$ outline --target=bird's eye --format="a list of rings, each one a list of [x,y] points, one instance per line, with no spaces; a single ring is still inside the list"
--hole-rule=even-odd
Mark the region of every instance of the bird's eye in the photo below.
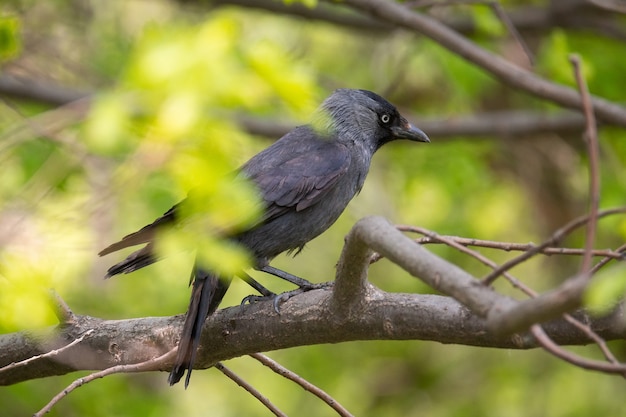
[[[389,114],[385,113],[380,116],[381,123],[382,122],[384,124],[388,124],[390,122],[391,118],[391,116]]]

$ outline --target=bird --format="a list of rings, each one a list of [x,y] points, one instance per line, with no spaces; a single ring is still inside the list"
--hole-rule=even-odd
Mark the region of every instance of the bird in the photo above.
[[[329,228],[338,218],[352,199],[363,187],[374,153],[385,144],[400,139],[427,143],[431,141],[423,131],[408,122],[390,102],[374,92],[358,89],[338,89],[325,99],[313,115],[310,123],[297,127],[244,163],[235,174],[235,178],[244,178],[254,185],[261,197],[262,213],[255,223],[246,229],[232,233],[228,239],[248,250],[255,262],[255,268],[291,281],[302,288],[309,282],[269,266],[271,259],[284,252],[300,252],[307,243]],[[196,261],[192,273],[192,293],[179,341],[176,359],[168,378],[170,386],[179,382],[186,372],[185,389],[189,383],[204,322],[216,310],[227,290],[232,278],[213,271]],[[159,260],[154,252],[154,244],[159,232],[181,222],[183,200],[150,224],[103,249],[98,255],[103,256],[121,249],[141,244],[146,245],[107,270],[106,278],[135,271]],[[259,286],[265,296],[273,294]]]

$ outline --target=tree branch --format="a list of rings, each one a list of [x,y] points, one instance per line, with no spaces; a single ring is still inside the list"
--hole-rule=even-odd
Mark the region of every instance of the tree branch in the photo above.
[[[91,95],[91,91],[75,89],[40,80],[23,78],[2,74],[0,77],[0,94],[17,99],[31,100],[54,105],[63,105]]]
[[[601,35],[622,41],[626,39],[626,32],[615,15],[614,10],[604,10],[601,6],[588,2],[584,3],[568,1],[575,4],[570,7],[540,7],[534,6],[520,7],[506,11],[511,23],[518,31],[528,34],[540,32],[545,32],[557,27],[574,30],[592,30]],[[234,6],[249,8],[316,21],[325,22],[347,28],[366,31],[370,33],[388,32],[393,29],[395,25],[355,13],[336,3],[331,5],[320,3],[312,8],[299,3],[287,3],[277,0],[215,0],[207,2],[200,2],[196,0],[178,0],[179,4],[206,5],[215,7]],[[478,30],[476,23],[473,19],[466,16],[448,16],[442,21],[457,32],[470,36],[475,34]],[[434,20],[437,16],[431,16]]]
[[[569,111],[552,114],[544,112],[519,111],[502,111],[465,116],[449,117],[437,119],[424,119],[415,115],[409,118],[417,124],[432,137],[440,139],[460,136],[481,137],[496,136],[509,138],[530,136],[547,132],[568,135],[580,132],[585,126],[585,119],[583,115]],[[12,98],[32,100],[55,106],[65,106],[72,111],[76,111],[78,117],[84,117],[88,108],[89,100],[93,93],[45,83],[41,81],[0,75],[0,94]],[[243,129],[252,134],[277,139],[294,128],[296,124],[288,121],[261,119],[244,115],[233,116]],[[46,94],[39,94],[38,87],[45,90]]]
[[[364,281],[361,272],[351,273],[343,266],[335,279],[338,290],[331,287],[310,291],[292,298],[282,306],[280,315],[276,314],[271,301],[228,308],[217,312],[207,320],[196,365],[200,369],[209,367],[220,361],[258,352],[323,343],[335,343],[358,340],[426,340],[467,345],[523,349],[534,348],[538,344],[530,334],[500,335],[490,330],[484,317],[504,306],[517,306],[522,304],[499,295],[457,267],[432,254],[402,234],[382,218],[372,217],[359,221],[350,233],[346,246],[357,245],[356,250],[346,248],[343,255],[356,253],[361,262],[367,262],[368,247],[378,251],[413,275],[417,276],[437,288],[454,295],[481,314],[475,314],[452,298],[434,295],[386,293]],[[90,329],[95,329],[79,343],[61,351],[53,357],[45,357],[20,367],[13,367],[0,373],[0,385],[7,385],[30,379],[63,374],[79,370],[95,370],[144,362],[163,355],[175,347],[184,316],[109,321],[75,314],[75,321],[40,332],[23,332],[0,336],[0,367],[18,361],[65,346]],[[626,321],[621,307],[605,318],[580,317],[600,336],[606,340],[623,339],[626,335]],[[588,344],[589,340],[585,332],[564,320],[560,319],[543,325],[552,340],[560,344]],[[364,297],[345,298],[340,287],[350,288],[349,280],[355,280]],[[348,301],[348,314],[338,314],[337,301]],[[171,361],[159,362],[159,370],[169,370]]]
[[[482,48],[443,24],[429,17],[413,11],[402,4],[389,0],[346,0],[345,3],[358,10],[384,21],[425,35],[449,50],[486,71],[504,83],[512,87],[551,101],[568,108],[578,110],[582,108],[580,95],[575,89],[550,82],[506,60],[500,56]],[[592,103],[597,117],[606,122],[626,127],[626,108],[601,98],[592,97]]]
[[[494,136],[508,138],[525,137],[545,133],[553,133],[568,135],[580,132],[585,126],[585,119],[583,115],[567,111],[552,114],[544,112],[518,110],[516,111],[502,111],[464,116],[447,117],[435,119],[427,119],[415,115],[407,117],[431,136],[438,139],[456,137],[485,137]],[[240,115],[235,118],[245,130],[252,134],[273,138],[280,137],[295,127],[294,123],[283,121],[263,119]]]

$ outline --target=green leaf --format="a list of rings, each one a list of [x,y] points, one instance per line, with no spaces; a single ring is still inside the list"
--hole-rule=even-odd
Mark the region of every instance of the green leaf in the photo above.
[[[18,56],[21,50],[20,21],[17,17],[0,17],[0,61],[5,61]]]
[[[626,266],[623,263],[607,268],[596,275],[591,282],[585,294],[584,299],[585,305],[594,313],[600,315],[608,313],[619,301],[623,299],[626,292]]]
[[[318,2],[317,0],[284,0],[284,3],[287,5],[298,3],[302,4],[307,7],[311,9],[315,8],[317,6]]]
[[[479,32],[487,35],[496,36],[502,36],[504,33],[504,27],[501,21],[500,21],[491,7],[479,5],[480,6],[472,7],[472,16]]]

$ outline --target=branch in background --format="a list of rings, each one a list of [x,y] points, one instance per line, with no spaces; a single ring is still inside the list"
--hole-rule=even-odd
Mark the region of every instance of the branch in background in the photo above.
[[[494,113],[487,113],[462,117],[451,117],[443,119],[421,119],[416,116],[408,117],[431,136],[437,138],[444,138],[462,136],[469,137],[487,137],[491,136],[510,137],[530,136],[548,132],[567,135],[581,131],[585,125],[585,119],[583,115],[571,112],[564,112],[552,114],[543,112],[519,111],[503,111]],[[0,95],[13,98],[32,100],[56,106],[67,105],[68,110],[75,107],[80,111],[78,116],[84,116],[90,93],[27,79],[21,79],[0,75]],[[295,124],[287,121],[270,120],[240,115],[235,117],[238,122],[248,133],[275,139],[280,137],[294,128]],[[39,95],[37,89],[33,89],[31,85],[40,85],[47,93]],[[82,104],[78,106],[71,105],[73,99]],[[59,120],[56,114],[52,119]]]
[[[469,116],[453,117],[438,119],[425,119],[414,116],[408,118],[434,138],[475,137],[503,137],[510,138],[530,136],[545,133],[553,133],[567,135],[579,132],[584,128],[585,121],[582,115],[571,112],[563,112],[552,114],[542,112],[520,111],[503,111],[492,113],[486,113]],[[277,138],[294,128],[294,124],[282,121],[262,119],[246,116],[240,116],[236,118],[244,129],[252,134],[273,138]]]
[[[399,3],[389,0],[344,0],[346,4],[357,10],[386,22],[391,23],[414,32],[423,34],[447,49],[486,71],[505,84],[538,97],[551,101],[565,107],[577,110],[581,109],[581,98],[577,91],[569,87],[551,82],[506,60],[500,56],[488,51],[441,23],[426,16],[411,10]],[[595,97],[591,99],[597,117],[602,121],[626,127],[626,108],[602,98]]]
[[[312,384],[295,373],[284,367],[277,362],[262,354],[257,353],[249,355],[281,376],[294,382],[305,390],[309,392],[321,399],[325,403],[336,411],[341,417],[354,417],[347,409],[340,404],[335,399],[320,388]]]
[[[493,13],[500,21],[502,25],[506,28],[510,35],[520,47],[526,56],[527,57],[529,66],[534,66],[535,60],[534,55],[521,35],[508,14],[498,0],[454,0],[448,1],[434,0],[417,0],[405,4],[411,8],[429,8],[441,6],[446,7],[464,5],[482,5],[490,7]]]
[[[528,34],[546,32],[558,27],[573,30],[591,30],[598,34],[621,41],[626,40],[626,32],[615,14],[615,10],[605,9],[597,4],[589,2],[571,2],[573,7],[538,7],[534,6],[520,7],[507,11],[511,24],[522,34]],[[318,3],[316,7],[311,8],[297,2],[292,2],[288,4],[278,0],[215,0],[206,2],[195,0],[178,0],[179,3],[203,7],[207,5],[215,7],[235,6],[267,11],[272,13],[298,17],[309,20],[325,22],[350,29],[362,30],[372,33],[387,32],[395,28],[395,25],[355,13],[337,3],[331,4]],[[460,33],[470,36],[478,33],[478,28],[474,19],[463,16],[445,16],[443,23]],[[430,18],[437,19],[436,15]]]
[[[0,96],[5,96],[18,99],[30,100],[58,106],[67,104],[74,101],[90,96],[92,92],[84,90],[75,89],[62,86],[53,83],[40,81],[41,80],[14,77],[3,73],[0,77]]]
[[[268,398],[263,395],[256,389],[252,385],[248,383],[242,378],[235,373],[220,362],[218,362],[215,366],[216,370],[217,369],[230,379],[249,393],[260,402],[270,411],[276,416],[281,417],[289,417],[275,406]]]
[[[576,81],[581,95],[583,111],[586,121],[584,137],[587,146],[589,161],[589,217],[587,224],[585,242],[585,253],[581,268],[581,273],[587,273],[592,267],[592,252],[596,236],[600,195],[599,148],[597,134],[597,126],[588,88],[581,71],[580,57],[572,54],[569,59],[573,66]]]

